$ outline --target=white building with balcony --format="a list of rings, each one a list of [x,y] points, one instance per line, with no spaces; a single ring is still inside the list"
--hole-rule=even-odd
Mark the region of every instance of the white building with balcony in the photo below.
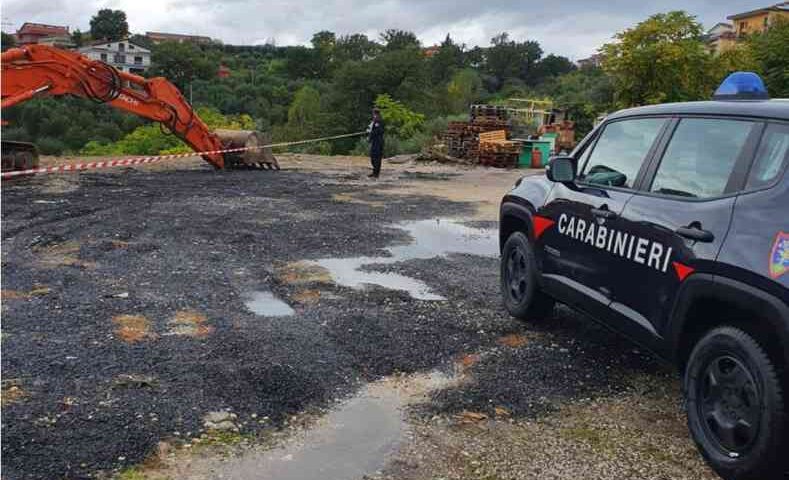
[[[92,59],[101,61],[107,63],[124,72],[140,74],[150,67],[151,63],[151,53],[148,49],[132,43],[127,40],[121,40],[113,42],[94,42],[90,45],[79,48],[79,52],[87,56]]]

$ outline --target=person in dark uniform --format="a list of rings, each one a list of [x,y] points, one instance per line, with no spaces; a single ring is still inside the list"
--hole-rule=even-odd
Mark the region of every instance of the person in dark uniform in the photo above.
[[[370,144],[370,157],[373,170],[369,177],[374,178],[378,178],[380,174],[384,145],[384,124],[379,110],[376,107],[372,112],[372,120],[368,128],[369,135],[368,139]]]

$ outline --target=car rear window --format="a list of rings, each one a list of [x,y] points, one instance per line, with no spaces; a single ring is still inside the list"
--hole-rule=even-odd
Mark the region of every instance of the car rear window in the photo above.
[[[789,161],[789,125],[772,124],[768,125],[763,135],[750,172],[747,184],[748,189],[758,188],[772,183],[784,169],[784,165]]]
[[[709,198],[723,194],[737,160],[755,123],[750,121],[731,120],[708,118],[687,118],[681,120],[676,128],[666,149],[652,183],[651,192],[695,198]]]

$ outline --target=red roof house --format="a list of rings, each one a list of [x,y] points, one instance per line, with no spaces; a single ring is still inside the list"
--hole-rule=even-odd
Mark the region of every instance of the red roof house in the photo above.
[[[51,37],[66,37],[70,36],[69,27],[42,24],[26,22],[17,31],[15,35],[17,44],[21,45],[38,43],[42,38]]]

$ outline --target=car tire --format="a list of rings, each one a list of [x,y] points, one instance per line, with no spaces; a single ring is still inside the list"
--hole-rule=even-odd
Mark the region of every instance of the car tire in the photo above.
[[[725,480],[767,480],[783,478],[788,467],[789,428],[786,409],[786,394],[774,363],[755,338],[739,328],[724,326],[711,330],[696,343],[687,363],[684,378],[684,388],[687,400],[687,415],[688,427],[697,446],[709,465]]]
[[[550,315],[554,307],[555,301],[539,290],[537,283],[538,277],[536,263],[532,246],[527,236],[521,232],[515,232],[509,236],[502,251],[500,267],[501,290],[505,307],[512,316],[524,320],[532,320],[544,318]]]

